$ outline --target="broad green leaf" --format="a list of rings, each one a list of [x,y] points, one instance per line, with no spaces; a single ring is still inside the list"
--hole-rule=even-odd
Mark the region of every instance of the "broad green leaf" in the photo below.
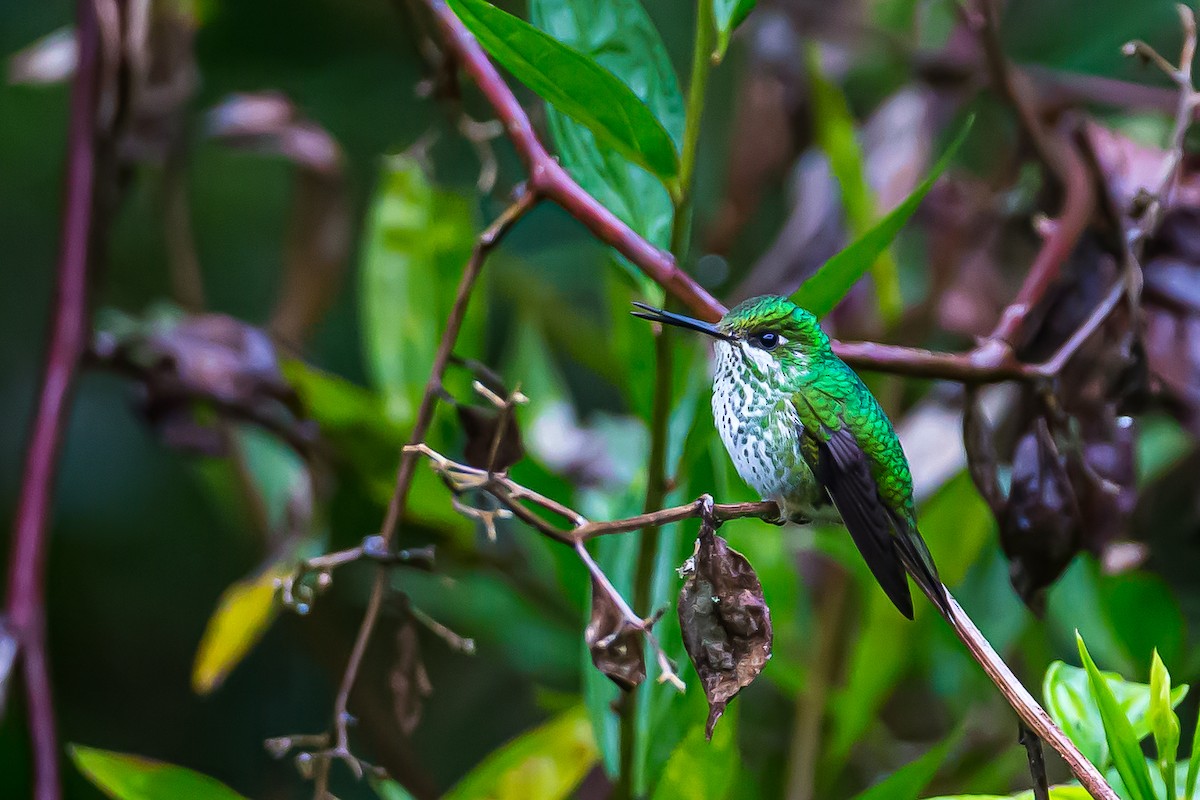
[[[531,0],[529,7],[530,21],[562,44],[574,48],[620,79],[651,111],[677,147],[681,140],[684,124],[684,108],[678,82],[661,37],[638,0],[610,0],[601,4],[590,0]],[[547,124],[562,164],[583,188],[650,242],[661,248],[668,248],[674,208],[667,190],[655,177],[610,148],[599,145],[591,128],[550,104],[547,108]],[[614,256],[639,286],[649,280],[622,257]]]
[[[595,134],[600,145],[614,148],[631,161],[642,166],[668,185],[678,176],[679,162],[676,146],[661,122],[633,90],[612,73],[579,50],[564,44],[533,26],[481,0],[448,0],[448,4],[489,53],[516,77],[545,100]]]
[[[418,161],[406,155],[387,158],[368,217],[360,274],[359,297],[365,359],[372,381],[385,397],[388,416],[400,426],[411,426],[433,363],[434,355],[457,279],[470,252],[474,236],[471,214],[465,199],[434,189]],[[479,337],[464,334],[460,339],[469,346]]]
[[[717,31],[717,42],[712,57],[713,63],[721,63],[726,53],[733,33],[748,16],[755,7],[757,0],[708,0],[712,3],[713,15]]]
[[[1156,649],[1153,653],[1150,680],[1150,704],[1147,717],[1154,737],[1157,750],[1157,763],[1167,789],[1168,798],[1175,798],[1175,765],[1180,735],[1180,723],[1171,703],[1171,678]]]
[[[816,141],[828,158],[831,170],[839,185],[851,241],[857,240],[870,230],[876,216],[876,202],[872,191],[866,180],[863,155],[858,142],[854,121],[841,88],[824,75],[816,45],[810,45],[806,50],[806,67],[810,80]],[[870,266],[881,317],[886,326],[896,322],[903,309],[897,266],[888,249],[889,241],[876,256]]]
[[[1107,743],[1117,770],[1129,792],[1131,800],[1155,800],[1155,794],[1147,765],[1139,744],[1139,740],[1130,722],[1108,683],[1093,661],[1081,636],[1077,635],[1077,643],[1081,659],[1088,674],[1090,691],[1100,713]]]
[[[1091,694],[1087,670],[1056,661],[1048,667],[1043,683],[1043,697],[1048,712],[1087,758],[1103,770],[1111,762],[1099,709]],[[1134,734],[1139,741],[1151,732],[1149,713],[1151,698],[1151,688],[1145,684],[1126,681],[1114,672],[1102,673],[1124,716],[1130,721]],[[1170,705],[1177,706],[1185,697],[1188,689],[1187,685],[1178,685],[1170,691]]]
[[[78,769],[96,786],[114,800],[177,800],[182,797],[191,800],[246,800],[242,796],[215,779],[186,768],[137,756],[71,744],[68,750]]]
[[[705,739],[703,710],[695,719],[696,723],[671,754],[651,796],[652,800],[723,800],[738,778],[740,760],[736,742],[738,707],[734,702],[715,729],[711,742]]]
[[[253,576],[237,581],[224,591],[201,639],[193,666],[192,679],[193,690],[200,694],[208,694],[221,685],[229,673],[262,637],[278,613],[278,605],[275,601],[276,581],[286,576],[290,569],[290,558],[288,563],[277,563]]]
[[[945,760],[948,753],[957,743],[961,736],[961,732],[955,732],[917,759],[899,769],[883,780],[855,796],[854,800],[893,800],[897,798],[916,798],[923,789],[930,783]]]
[[[596,762],[598,754],[586,712],[582,707],[576,707],[511,741],[495,751],[444,795],[443,800],[555,800],[566,799]]]
[[[1168,794],[1167,785],[1154,760],[1146,757],[1146,768],[1149,773],[1156,797],[1165,800],[1196,800],[1195,795],[1179,794]],[[1120,798],[1129,798],[1131,794],[1115,768],[1111,768],[1104,773],[1104,778]],[[1176,786],[1185,785],[1187,764],[1179,763],[1174,770],[1171,778]]]
[[[946,168],[971,129],[971,120],[968,120],[929,174],[906,199],[846,248],[827,261],[792,297],[793,301],[820,317],[828,313],[871,266],[893,240]]]

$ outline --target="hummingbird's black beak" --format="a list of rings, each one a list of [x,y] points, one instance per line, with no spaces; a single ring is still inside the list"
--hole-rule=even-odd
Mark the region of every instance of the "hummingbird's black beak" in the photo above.
[[[631,312],[633,316],[644,319],[700,332],[721,340],[731,340],[730,336],[718,328],[715,324],[706,322],[690,317],[663,310],[633,300],[633,304],[642,310]]]

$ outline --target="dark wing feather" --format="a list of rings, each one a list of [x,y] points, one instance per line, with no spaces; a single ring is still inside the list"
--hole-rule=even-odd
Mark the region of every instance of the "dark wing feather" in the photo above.
[[[879,495],[866,456],[849,430],[844,427],[836,430],[825,429],[815,436],[817,447],[816,479],[825,487],[866,563],[886,594],[900,612],[909,619],[913,619],[913,607],[898,539],[892,535],[893,517]]]

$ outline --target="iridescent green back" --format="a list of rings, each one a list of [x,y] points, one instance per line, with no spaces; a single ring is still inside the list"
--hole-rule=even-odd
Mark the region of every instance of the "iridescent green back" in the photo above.
[[[737,334],[767,329],[779,331],[789,342],[779,357],[779,374],[775,378],[786,392],[790,393],[806,430],[819,435],[821,425],[835,431],[848,425],[860,447],[869,457],[871,471],[881,496],[892,509],[915,524],[911,471],[892,424],[875,398],[852,369],[833,353],[830,341],[814,315],[798,307],[786,297],[764,296],[747,300],[727,313],[719,325],[726,332]]]

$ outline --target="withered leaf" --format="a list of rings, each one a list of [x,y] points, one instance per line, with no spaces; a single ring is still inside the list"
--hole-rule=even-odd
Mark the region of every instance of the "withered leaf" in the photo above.
[[[498,410],[462,404],[457,404],[457,414],[467,438],[464,450],[464,461],[475,468],[505,471],[524,456],[524,448],[520,431],[515,416],[510,409],[506,414]],[[499,431],[503,416],[503,432]],[[500,438],[496,443],[498,433]]]
[[[592,581],[592,603],[591,616],[585,631],[585,641],[589,649],[594,666],[607,676],[624,691],[630,691],[642,683],[647,675],[643,651],[642,633],[627,620],[608,593],[593,576]]]
[[[1044,417],[1037,417],[1018,440],[1013,458],[1011,488],[1007,503],[1000,517],[1000,542],[1010,565],[1010,579],[1014,588],[1028,606],[1040,615],[1043,608],[1045,589],[1058,578],[1080,548],[1080,514],[1074,489],[1064,461],[1060,455]]]
[[[714,727],[729,701],[743,688],[755,680],[771,656],[772,630],[769,609],[765,601],[759,579],[748,561],[733,549],[706,524],[701,529],[694,554],[680,571],[687,578],[679,594],[678,614],[685,647],[702,683],[710,709],[706,725],[706,736],[711,739]]]
[[[421,657],[417,625],[411,615],[406,615],[396,632],[396,656],[389,673],[389,683],[392,694],[396,721],[401,731],[407,736],[411,736],[419,722],[424,700],[432,691],[432,685]]]

